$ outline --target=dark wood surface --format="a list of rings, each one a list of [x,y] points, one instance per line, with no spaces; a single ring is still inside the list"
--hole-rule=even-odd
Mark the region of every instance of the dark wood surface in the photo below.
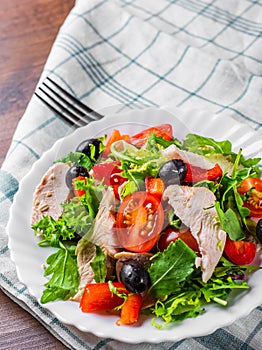
[[[54,40],[61,25],[74,4],[74,0],[2,0],[0,7],[0,166],[2,165],[16,127],[32,95]],[[9,350],[30,349],[67,349],[56,339],[37,321],[29,314],[12,301],[0,290],[0,348]]]

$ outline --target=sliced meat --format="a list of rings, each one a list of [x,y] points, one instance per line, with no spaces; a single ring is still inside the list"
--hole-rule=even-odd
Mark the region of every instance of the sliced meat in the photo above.
[[[193,166],[199,167],[203,169],[209,169],[213,168],[214,164],[207,159],[206,157],[190,152],[179,149],[178,147],[173,144],[168,147],[162,151],[162,153],[168,160],[173,159],[181,159],[185,162],[188,163]]]
[[[69,168],[69,165],[64,163],[57,163],[50,167],[47,171],[36,188],[33,199],[32,217],[31,220],[32,224],[34,224],[41,219],[43,215],[47,215],[51,217],[56,220],[61,216],[63,210],[60,204],[66,201],[69,196],[70,192],[66,185],[65,181],[65,177],[66,173]]]
[[[82,293],[87,283],[94,283],[94,273],[92,269],[90,264],[96,256],[96,247],[94,243],[90,242],[87,234],[78,242],[76,250],[78,269],[80,280],[77,294],[70,300],[80,301]],[[110,279],[114,272],[115,266],[115,260],[107,255],[106,260],[107,274],[106,279]]]
[[[121,250],[121,246],[118,241],[116,233],[114,231],[115,217],[114,215],[116,207],[116,201],[114,193],[111,188],[107,188],[104,193],[102,200],[101,200],[99,208],[95,221],[93,233],[91,239],[93,243],[100,246],[109,256],[114,257],[115,254]]]
[[[213,206],[216,199],[213,193],[209,189],[201,187],[194,187],[171,185],[164,191],[164,198],[167,199],[174,210],[175,215],[177,215],[185,225],[189,227],[199,246],[201,257],[196,257],[196,267],[200,267],[202,271],[202,281],[207,282],[211,276],[223,252],[226,239],[226,232],[222,230],[221,225],[216,210]]]

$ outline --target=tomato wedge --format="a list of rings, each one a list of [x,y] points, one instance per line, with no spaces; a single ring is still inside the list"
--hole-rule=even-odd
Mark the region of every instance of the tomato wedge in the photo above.
[[[131,194],[124,199],[119,208],[116,218],[116,230],[118,239],[122,247],[130,251],[137,252],[146,252],[150,251],[156,242],[161,232],[164,222],[164,211],[160,201],[158,198],[143,191],[139,191]]]
[[[186,227],[180,230],[175,228],[169,225],[161,235],[158,241],[157,246],[160,251],[164,251],[169,245],[171,242],[175,242],[176,240],[180,238],[185,243],[194,251],[199,253],[199,249],[198,244],[196,240],[191,233],[190,229]]]
[[[254,243],[247,241],[234,241],[228,238],[227,238],[225,246],[224,251],[228,259],[232,262],[239,265],[244,265],[249,264],[254,260],[256,253],[256,246]]]
[[[112,293],[107,282],[103,282],[101,283],[90,283],[86,285],[83,295],[80,302],[80,307],[83,312],[94,312],[111,310],[123,303],[123,299]],[[113,285],[118,288],[120,293],[128,294],[129,293],[121,282],[113,282]]]
[[[217,180],[222,176],[223,172],[219,164],[215,164],[214,168],[208,169],[203,169],[199,167],[190,165],[191,164],[186,163],[188,169],[184,182],[187,183],[195,183],[201,181],[208,180],[212,181]]]
[[[139,147],[143,146],[146,142],[151,134],[154,132],[156,136],[160,136],[169,141],[172,140],[173,134],[172,125],[168,124],[162,124],[157,126],[151,127],[140,132],[132,136],[130,140],[131,143],[136,146]]]
[[[262,180],[259,178],[247,178],[241,183],[239,189],[238,187],[238,192],[241,194],[245,194],[250,190],[254,188],[255,189],[260,192],[262,192]]]
[[[243,206],[249,209],[250,211],[250,216],[253,217],[262,217],[262,180],[258,178],[248,178],[243,181],[238,189],[239,194],[246,194],[249,196],[248,197],[244,202]]]

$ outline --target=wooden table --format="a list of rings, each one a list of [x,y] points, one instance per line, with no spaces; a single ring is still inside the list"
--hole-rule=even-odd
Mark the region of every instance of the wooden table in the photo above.
[[[2,0],[0,8],[0,121],[0,167],[4,159],[19,119],[21,118],[33,92],[59,28],[74,4],[74,0]],[[0,290],[0,337],[6,346],[2,349],[54,349],[58,350],[66,348],[29,314],[12,301]]]

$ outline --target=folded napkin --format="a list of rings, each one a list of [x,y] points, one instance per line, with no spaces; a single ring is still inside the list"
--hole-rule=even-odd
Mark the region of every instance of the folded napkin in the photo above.
[[[172,105],[183,110],[192,109],[192,118],[194,118],[194,109],[204,109],[223,116],[226,130],[229,116],[258,130],[262,125],[262,39],[262,2],[253,0],[175,0],[136,0],[78,0],[59,32],[47,61],[42,77],[52,74],[58,82],[87,104],[97,110],[107,106],[119,104],[122,110],[155,106]],[[45,150],[49,149],[57,139],[73,131],[33,96],[17,128],[9,151],[0,173],[0,287],[14,300],[36,317],[52,333],[71,349],[255,349],[260,349],[262,341],[261,323],[262,315],[260,306],[246,317],[237,321],[230,326],[216,331],[208,336],[183,340],[176,343],[146,344],[131,345],[108,339],[100,339],[92,334],[84,333],[70,326],[63,324],[38,304],[29,294],[25,286],[18,281],[14,264],[10,258],[5,228],[9,217],[9,210],[21,179]]]

